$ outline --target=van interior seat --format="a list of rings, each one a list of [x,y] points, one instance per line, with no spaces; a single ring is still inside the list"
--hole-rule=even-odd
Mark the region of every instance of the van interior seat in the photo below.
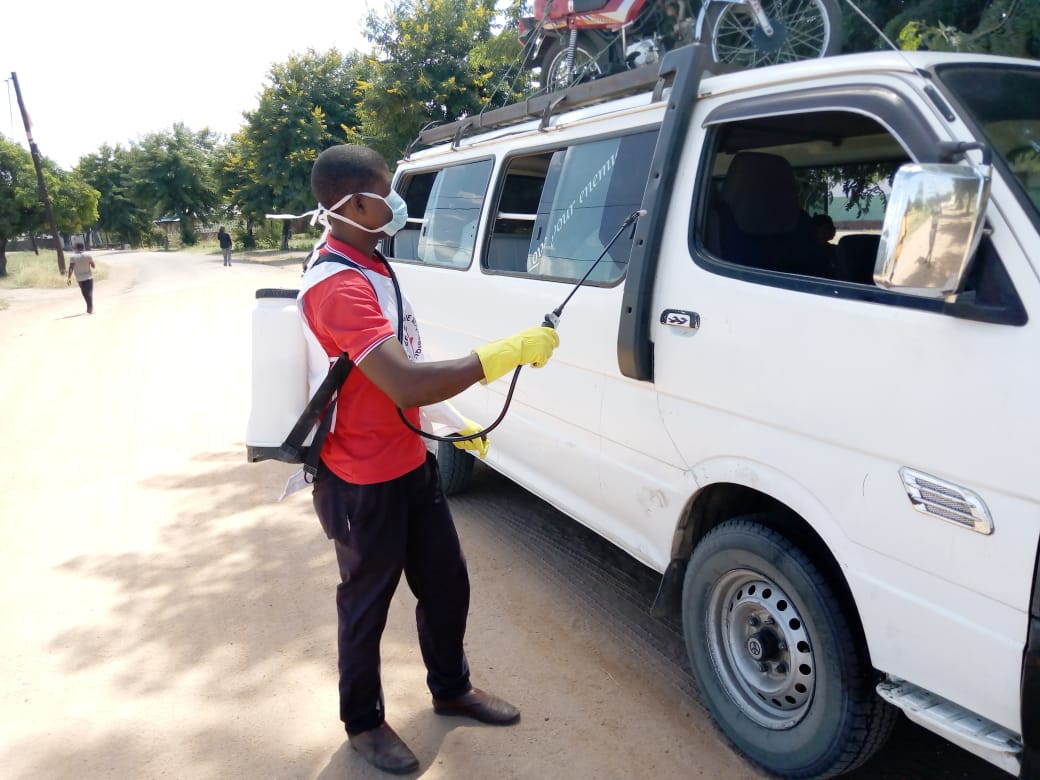
[[[393,244],[392,257],[400,259],[413,260],[418,260],[418,247],[420,234],[421,230],[417,228],[405,228],[398,232],[393,238]]]
[[[717,208],[719,253],[725,260],[743,265],[784,272],[826,276],[830,273],[813,225],[809,216],[800,205],[797,183],[792,168],[786,159],[777,155],[754,152],[739,152],[734,156],[724,179]]]
[[[527,265],[531,239],[530,234],[495,233],[492,237],[488,250],[486,267],[491,270],[526,273],[528,269]]]
[[[873,276],[880,240],[880,234],[850,234],[844,236],[838,241],[836,251],[836,259],[838,275],[843,280],[863,284],[874,284]]]

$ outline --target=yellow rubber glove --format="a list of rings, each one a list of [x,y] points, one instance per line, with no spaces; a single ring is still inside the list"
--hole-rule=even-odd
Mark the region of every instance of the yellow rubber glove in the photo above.
[[[540,326],[526,329],[510,337],[489,343],[474,350],[480,361],[485,375],[484,384],[491,382],[510,372],[518,366],[529,364],[536,368],[543,367],[559,344],[559,336],[554,328]]]
[[[457,442],[453,442],[454,447],[464,450],[471,450],[477,453],[482,460],[486,457],[489,447],[489,442],[486,436],[466,441]],[[483,427],[467,418],[462,418],[466,421],[464,428],[458,432],[459,435],[466,436],[479,432]]]

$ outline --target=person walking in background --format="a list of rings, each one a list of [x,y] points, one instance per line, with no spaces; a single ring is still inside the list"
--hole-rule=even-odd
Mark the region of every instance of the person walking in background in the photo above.
[[[92,271],[95,267],[95,263],[90,254],[85,253],[85,244],[81,241],[77,241],[74,245],[76,251],[70,259],[67,277],[67,285],[71,286],[72,275],[74,273],[87,307],[87,314],[93,314],[93,278]]]
[[[231,266],[231,257],[232,241],[231,237],[225,230],[222,224],[219,228],[217,236],[220,248],[221,248],[223,257],[223,264],[226,268]]]

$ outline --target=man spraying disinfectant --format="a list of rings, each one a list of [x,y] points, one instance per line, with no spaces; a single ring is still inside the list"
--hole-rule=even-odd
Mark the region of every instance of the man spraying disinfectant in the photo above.
[[[390,172],[380,154],[363,146],[341,145],[325,150],[316,161],[310,178],[320,220],[329,228],[325,242],[311,259],[298,298],[307,344],[311,388],[316,387],[339,356],[346,353],[355,366],[343,384],[313,482],[313,502],[324,532],[334,543],[341,579],[337,592],[340,713],[352,747],[377,768],[394,773],[412,772],[420,762],[385,720],[380,674],[379,646],[391,599],[403,572],[418,602],[416,610],[419,641],[435,712],[503,726],[517,722],[521,713],[509,703],[473,687],[463,645],[469,602],[468,572],[450,512],[441,490],[437,464],[418,434],[401,423],[398,408],[414,427],[437,422],[465,436],[480,433],[480,427],[458,414],[446,401],[476,382],[490,382],[523,365],[544,366],[560,341],[554,328],[535,327],[483,346],[465,358],[424,363],[418,326],[406,299],[397,292],[388,262],[376,249],[378,241],[399,231],[408,219],[405,203],[391,188]],[[455,445],[485,455],[489,441],[481,436]]]

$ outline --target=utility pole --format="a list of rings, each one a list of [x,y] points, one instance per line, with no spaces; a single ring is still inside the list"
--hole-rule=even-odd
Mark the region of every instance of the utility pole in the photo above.
[[[45,212],[49,227],[55,242],[60,273],[65,274],[66,269],[61,237],[57,228],[50,199],[46,187],[43,171],[41,155],[31,133],[31,124],[24,103],[18,82],[16,73],[12,71],[11,76],[14,86],[36,173],[39,193],[45,208]]]

